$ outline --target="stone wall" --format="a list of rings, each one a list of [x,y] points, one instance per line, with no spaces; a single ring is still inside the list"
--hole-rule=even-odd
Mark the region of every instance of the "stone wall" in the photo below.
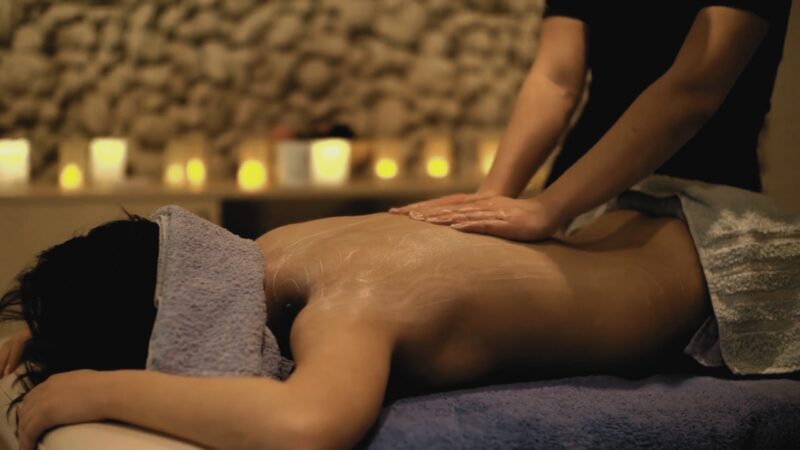
[[[118,135],[130,137],[134,170],[145,173],[157,171],[160,150],[172,136],[189,131],[203,131],[209,139],[214,172],[229,171],[231,150],[240,139],[283,124],[301,133],[320,123],[345,123],[362,136],[417,136],[432,128],[450,130],[460,137],[503,126],[516,92],[535,53],[537,29],[541,19],[542,0],[169,0],[70,1],[0,0],[0,135],[26,135],[34,144],[34,173],[49,173],[59,140],[68,136]]]

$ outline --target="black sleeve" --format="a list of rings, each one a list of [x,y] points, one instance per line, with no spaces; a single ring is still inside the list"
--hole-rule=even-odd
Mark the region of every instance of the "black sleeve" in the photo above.
[[[753,13],[765,19],[770,23],[777,21],[785,21],[788,16],[791,5],[791,0],[701,0],[702,7],[713,6],[725,6],[745,10]]]
[[[592,0],[547,0],[544,13],[544,17],[557,16],[564,16],[578,19],[585,22],[588,22],[589,12],[589,6]]]

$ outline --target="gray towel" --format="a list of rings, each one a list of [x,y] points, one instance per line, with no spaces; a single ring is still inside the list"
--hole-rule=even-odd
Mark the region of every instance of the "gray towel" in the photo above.
[[[714,315],[702,325],[686,348],[686,352],[705,366],[726,366],[736,374],[783,374],[800,370],[800,216],[783,211],[767,196],[737,188],[661,176],[652,176],[611,202],[589,213],[576,223],[582,224],[602,211],[613,209],[634,209],[661,216],[675,216],[685,221],[689,227],[705,275]]]
[[[167,206],[156,211],[150,218],[160,226],[158,269],[155,300],[158,310],[150,341],[146,367],[150,370],[193,376],[261,376],[284,379],[292,368],[291,362],[282,358],[275,338],[266,325],[266,296],[264,290],[264,261],[259,248],[253,241],[240,238],[225,230],[177,206]]]

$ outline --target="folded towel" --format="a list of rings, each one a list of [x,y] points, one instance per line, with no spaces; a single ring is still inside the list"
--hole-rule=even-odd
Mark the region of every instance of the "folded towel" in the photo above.
[[[733,372],[739,374],[782,374],[800,370],[800,216],[783,211],[767,196],[742,189],[662,176],[652,176],[609,203],[588,214],[580,223],[602,211],[614,209],[634,209],[660,216],[675,216],[685,221],[690,231],[705,275],[714,315],[702,325],[686,348],[686,352],[706,367],[725,365]]]
[[[277,341],[266,325],[267,313],[264,286],[264,260],[259,248],[253,241],[241,238],[177,206],[167,206],[156,211],[150,218],[160,226],[159,256],[155,300],[158,309],[150,340],[146,367],[150,370],[193,376],[263,376],[281,379],[287,377],[292,367],[291,362],[281,357]]]

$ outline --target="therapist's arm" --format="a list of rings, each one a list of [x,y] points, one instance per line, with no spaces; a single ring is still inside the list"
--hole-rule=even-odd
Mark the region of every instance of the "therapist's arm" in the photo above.
[[[527,185],[534,172],[539,168],[556,145],[559,138],[565,131],[582,94],[586,76],[586,25],[582,21],[568,17],[552,16],[543,21],[540,34],[538,51],[533,64],[519,92],[492,168],[479,189],[479,193],[500,195],[517,197]]]
[[[578,161],[536,199],[563,222],[609,200],[653,172],[679,150],[715,113],[762,41],[768,29],[768,22],[753,13],[728,7],[714,6],[700,10],[676,59],[670,69],[642,93],[607,133]]]

